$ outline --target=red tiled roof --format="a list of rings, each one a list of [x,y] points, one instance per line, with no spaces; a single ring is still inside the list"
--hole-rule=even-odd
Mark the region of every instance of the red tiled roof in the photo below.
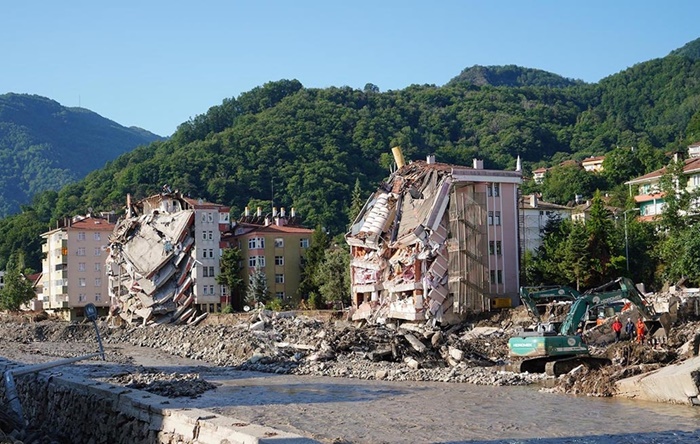
[[[667,166],[660,169],[626,182],[624,183],[629,185],[646,182],[656,178],[660,178],[666,171]],[[700,158],[690,158],[684,160],[685,166],[684,164],[683,172],[687,174],[691,172],[700,171]]]
[[[634,197],[635,202],[639,203],[651,201],[656,199],[660,199],[664,197],[664,193],[653,193],[655,194],[647,195],[638,195]]]
[[[249,224],[241,224],[241,228],[250,229],[243,234],[264,233],[277,233],[300,234],[311,234],[314,230],[302,227],[294,226],[287,226],[275,225],[273,224],[265,226]]]
[[[582,163],[594,163],[605,160],[605,156],[593,156],[583,160]]]
[[[104,219],[99,218],[87,217],[85,219],[71,223],[68,229],[88,230],[101,231],[110,231],[114,229],[115,224],[111,223]]]
[[[548,168],[542,167],[535,170],[533,170],[533,174],[536,173],[544,173],[548,170],[546,169]]]
[[[225,205],[213,203],[201,200],[188,197],[183,197],[183,199],[191,206],[196,209],[217,209]]]

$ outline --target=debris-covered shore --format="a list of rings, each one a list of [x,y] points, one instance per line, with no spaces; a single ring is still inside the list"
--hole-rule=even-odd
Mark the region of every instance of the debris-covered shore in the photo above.
[[[149,327],[111,327],[104,321],[100,322],[100,330],[108,355],[111,346],[122,344],[153,348],[174,356],[189,358],[234,369],[282,374],[309,375],[399,381],[433,381],[507,386],[537,383],[548,378],[542,374],[514,373],[505,370],[509,361],[507,345],[508,338],[530,321],[525,310],[521,308],[486,313],[470,321],[444,328],[406,323],[367,324],[350,322],[341,316],[311,317],[298,313],[288,312],[278,313],[264,310],[249,313],[243,317],[212,316],[206,323],[195,326],[158,325]],[[606,355],[614,364],[596,372],[580,369],[547,382],[548,390],[596,396],[611,396],[615,394],[615,381],[683,360],[692,355],[700,330],[698,318],[679,318],[665,344],[639,344],[633,341],[613,342],[609,327],[605,323],[590,333],[589,344],[594,354]],[[65,347],[78,355],[95,343],[95,335],[91,324],[69,324],[52,320],[18,322],[6,320],[0,324],[0,333],[6,341],[18,343],[46,342],[71,344],[82,343],[81,347]]]

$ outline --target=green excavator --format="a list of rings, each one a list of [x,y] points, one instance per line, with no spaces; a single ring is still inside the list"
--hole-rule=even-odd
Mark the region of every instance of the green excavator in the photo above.
[[[510,338],[508,344],[510,357],[516,362],[510,366],[511,370],[520,372],[543,373],[554,376],[563,374],[582,364],[591,368],[597,368],[611,364],[608,358],[591,356],[587,347],[578,331],[580,324],[584,323],[588,312],[602,305],[621,300],[626,299],[637,308],[643,318],[650,336],[655,334],[661,327],[667,336],[671,323],[668,313],[658,314],[629,278],[622,277],[581,294],[567,287],[561,287],[575,297],[565,318],[561,324],[549,323],[540,323],[534,331],[524,331]],[[547,289],[548,294],[557,293],[555,290]]]

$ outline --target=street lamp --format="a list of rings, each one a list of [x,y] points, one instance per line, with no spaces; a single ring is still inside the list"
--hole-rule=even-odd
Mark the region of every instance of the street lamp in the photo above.
[[[627,213],[630,212],[635,211],[639,211],[639,208],[633,208],[631,209],[626,210],[623,212],[624,218],[624,225],[625,245],[626,267],[627,271],[629,271],[629,255],[628,238],[627,217]]]

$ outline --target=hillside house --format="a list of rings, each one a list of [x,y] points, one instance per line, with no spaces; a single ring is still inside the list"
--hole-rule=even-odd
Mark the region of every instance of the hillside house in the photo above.
[[[606,156],[593,156],[582,160],[581,165],[585,171],[590,172],[599,172],[603,170],[603,163]]]
[[[629,187],[630,196],[633,196],[639,210],[640,216],[640,220],[652,220],[661,214],[663,210],[665,201],[660,185],[661,178],[666,172],[668,168],[665,167],[624,183]],[[689,158],[682,161],[676,153],[672,162],[683,162],[683,173],[688,179],[685,189],[688,193],[700,189],[700,157],[698,157],[700,149],[700,143],[696,143],[688,147]]]

